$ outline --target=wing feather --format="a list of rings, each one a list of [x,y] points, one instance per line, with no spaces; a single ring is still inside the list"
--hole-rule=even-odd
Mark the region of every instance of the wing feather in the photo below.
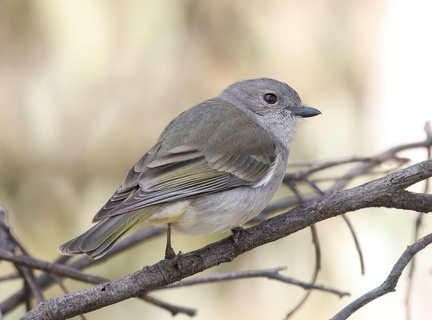
[[[270,168],[270,163],[264,163],[251,156],[243,155],[213,154],[206,156],[199,152],[190,148],[183,147],[172,150],[162,155],[146,154],[130,171],[122,185],[100,211],[96,215],[93,221],[98,221],[107,217],[122,214],[156,204],[177,200],[191,198],[200,194],[212,193],[246,185],[251,185],[264,176]],[[142,171],[137,171],[138,167]]]

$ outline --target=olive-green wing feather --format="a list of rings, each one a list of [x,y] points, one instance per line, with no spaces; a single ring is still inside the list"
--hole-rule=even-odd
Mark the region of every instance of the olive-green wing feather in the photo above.
[[[262,162],[251,156],[241,155],[225,155],[217,154],[205,156],[196,151],[189,151],[187,155],[183,153],[175,153],[167,154],[148,162],[146,167],[136,172],[137,164],[131,171],[123,184],[95,217],[94,222],[111,216],[125,213],[156,204],[163,203],[175,200],[191,198],[200,194],[212,193],[246,185],[252,185],[265,176],[270,169],[271,163]]]

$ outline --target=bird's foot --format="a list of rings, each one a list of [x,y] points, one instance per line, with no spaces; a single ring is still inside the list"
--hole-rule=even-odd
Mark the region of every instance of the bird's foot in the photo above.
[[[232,235],[232,237],[235,243],[238,244],[242,236],[243,237],[246,233],[250,233],[247,230],[240,226],[237,226],[231,229]]]

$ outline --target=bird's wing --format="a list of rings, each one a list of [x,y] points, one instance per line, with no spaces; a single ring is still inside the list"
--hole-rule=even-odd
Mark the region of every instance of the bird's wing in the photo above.
[[[93,220],[95,222],[110,216],[118,215],[143,208],[151,205],[164,203],[175,200],[186,199],[200,195],[218,192],[241,186],[256,184],[270,172],[274,157],[266,155],[254,154],[232,154],[224,152],[218,153],[204,153],[188,145],[178,145],[165,152],[160,152],[161,144],[156,144],[130,171],[119,188],[105,205],[96,215]]]

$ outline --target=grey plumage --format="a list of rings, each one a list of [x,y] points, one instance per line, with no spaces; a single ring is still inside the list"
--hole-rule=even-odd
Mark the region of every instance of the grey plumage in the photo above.
[[[275,80],[262,78],[234,83],[226,89],[217,97],[199,104],[182,113],[168,124],[153,147],[141,158],[129,172],[120,187],[94,217],[95,226],[80,236],[62,245],[58,250],[63,254],[85,253],[92,258],[100,258],[130,229],[141,222],[158,225],[171,223],[174,228],[188,234],[208,233],[229,229],[243,224],[258,214],[269,202],[281,183],[286,169],[290,146],[300,117],[316,116],[319,110],[303,106],[297,93],[287,85]]]

